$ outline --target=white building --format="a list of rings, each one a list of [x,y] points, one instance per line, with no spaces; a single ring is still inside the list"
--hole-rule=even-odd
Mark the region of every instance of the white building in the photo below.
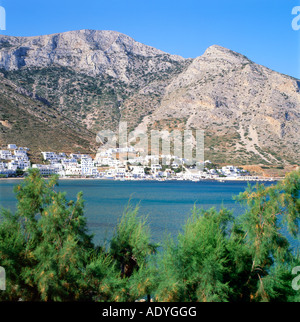
[[[98,169],[95,167],[89,167],[87,168],[81,168],[81,175],[84,176],[89,176],[98,177],[99,175]]]
[[[17,147],[15,144],[8,144],[8,149],[14,150],[18,148]]]
[[[59,159],[58,155],[54,152],[42,152],[42,153],[44,160],[49,161],[53,160],[57,160]]]
[[[23,161],[29,161],[29,159],[26,151],[24,150],[15,150],[14,153],[14,155],[12,156],[14,160]]]
[[[178,163],[174,162],[171,164],[171,167],[174,169],[178,169],[180,165]]]
[[[138,178],[144,178],[145,176],[145,171],[143,166],[130,166],[131,172],[133,176],[133,177]]]
[[[94,162],[91,157],[82,157],[81,159],[81,163],[82,175],[91,175],[91,169],[95,168],[95,166]]]
[[[211,169],[207,171],[212,175],[217,175],[218,173],[216,169]]]
[[[68,176],[81,176],[82,174],[82,170],[80,165],[76,165],[78,166],[66,166],[65,169],[65,175]]]
[[[124,167],[116,167],[115,169],[111,171],[111,175],[114,176],[115,179],[123,179],[125,178],[127,174],[126,172],[126,168]]]
[[[31,167],[34,168],[38,168],[41,174],[42,175],[49,176],[57,174],[59,174],[60,170],[58,167],[55,167],[51,165],[47,165],[35,164]]]
[[[61,164],[65,167],[70,166],[74,166],[76,167],[78,163],[76,159],[74,158],[70,159],[63,159],[61,160]]]
[[[19,160],[18,163],[18,167],[20,170],[24,170],[25,171],[27,170],[31,167],[31,163],[28,159],[28,161],[23,160]]]
[[[147,160],[144,158],[140,156],[138,157],[129,157],[127,161],[128,162],[133,165],[137,165],[142,164],[143,166],[147,166],[149,164],[148,160]]]
[[[0,150],[0,159],[5,160],[9,160],[13,159],[11,152],[7,150]]]
[[[94,162],[92,158],[88,156],[84,157],[82,157],[81,159],[81,163],[82,167],[83,165],[88,167],[92,167],[94,166]]]
[[[0,174],[8,177],[9,176],[14,175],[16,174],[16,170],[5,168],[0,168]]]
[[[22,160],[13,160],[7,164],[7,167],[10,169],[14,169],[27,170],[31,165],[30,161]]]
[[[112,152],[108,150],[102,150],[104,151],[99,151],[96,156],[96,159],[106,157],[112,157]]]
[[[112,154],[115,153],[134,153],[136,152],[134,148],[135,147],[126,147],[122,148],[111,148],[107,150],[107,152]]]
[[[12,161],[8,163],[7,166],[8,169],[15,171],[18,169],[18,163],[14,161]]]
[[[240,176],[240,170],[234,166],[230,165],[222,167],[222,169],[220,169],[223,174],[230,177],[231,175],[231,177],[235,177]]]
[[[81,154],[76,154],[72,153],[71,155],[70,153],[70,158],[72,158],[73,160],[73,158],[77,160],[80,160],[81,158]]]
[[[14,151],[14,155],[19,156],[27,156],[27,151],[20,148],[21,149],[15,149]]]
[[[151,167],[152,172],[157,172],[161,170],[162,170],[162,166],[159,164],[152,164]]]
[[[145,156],[144,160],[145,158],[145,160],[148,164],[151,163],[152,165],[155,164],[159,163],[159,155],[148,155],[146,156]]]
[[[152,174],[153,179],[154,178],[160,178],[164,177],[164,172],[160,170],[157,171]]]
[[[166,169],[163,174],[163,177],[170,178],[175,174],[173,170],[167,169]]]

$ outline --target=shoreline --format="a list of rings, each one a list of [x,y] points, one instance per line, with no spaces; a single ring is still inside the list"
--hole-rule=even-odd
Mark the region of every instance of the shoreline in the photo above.
[[[99,178],[92,178],[78,177],[66,178],[65,177],[57,179],[60,181],[74,181],[78,180],[101,181],[113,181],[130,182],[143,181],[147,182],[151,181],[164,182],[175,182],[179,181],[180,182],[185,181],[198,183],[196,182],[218,182],[222,183],[227,182],[274,182],[279,181],[284,179],[284,177],[276,177],[274,178],[264,177],[249,179],[242,179],[224,178],[202,179],[198,180],[180,179],[125,179],[121,179]],[[23,180],[26,178],[24,177],[17,177],[15,178],[11,177],[9,178],[0,178],[0,184],[2,180],[3,181],[14,181]],[[49,177],[45,177],[45,179],[49,179]]]

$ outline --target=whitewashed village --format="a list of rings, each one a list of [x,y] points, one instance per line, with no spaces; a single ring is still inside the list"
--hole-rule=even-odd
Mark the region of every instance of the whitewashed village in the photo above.
[[[94,158],[90,155],[78,153],[71,154],[52,152],[41,152],[44,162],[43,164],[32,164],[28,156],[28,147],[19,147],[14,144],[9,144],[6,149],[0,150],[0,175],[2,178],[26,176],[28,169],[33,168],[37,168],[43,176],[57,175],[61,178],[86,178],[113,180],[156,180],[160,181],[171,180],[188,180],[192,181],[209,180],[239,180],[250,181],[267,179],[254,176],[250,176],[248,172],[235,166],[229,165],[220,168],[216,168],[211,161],[207,160],[201,164],[199,162],[193,165],[188,165],[188,160],[170,155],[148,155],[144,157],[139,155],[133,147],[127,148],[112,148],[104,150],[98,152]],[[127,157],[119,157],[123,155]],[[160,160],[164,160],[163,164]]]

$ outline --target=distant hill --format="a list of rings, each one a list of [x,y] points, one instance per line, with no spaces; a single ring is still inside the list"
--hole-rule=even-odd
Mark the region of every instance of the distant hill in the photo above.
[[[169,54],[137,42],[125,35],[112,31],[82,30],[44,36],[30,37],[20,37],[0,36],[0,67],[4,76],[1,80],[1,90],[5,93],[8,89],[6,84],[14,84],[19,90],[11,90],[18,99],[28,102],[22,117],[24,121],[28,116],[41,123],[41,127],[34,126],[33,120],[22,126],[23,145],[26,138],[32,137],[33,132],[44,138],[40,145],[45,144],[45,149],[64,147],[71,150],[84,149],[92,151],[95,147],[95,133],[104,129],[116,130],[120,121],[127,121],[131,131],[138,129],[149,131],[153,129],[205,129],[206,157],[217,163],[250,164],[299,164],[300,138],[300,81],[289,76],[278,73],[253,62],[243,55],[219,46],[210,46],[203,55],[194,59],[187,59]],[[1,141],[21,144],[10,136],[16,133],[4,125],[19,123],[20,107],[16,105],[16,100],[9,99],[1,92],[1,109],[11,118],[1,116],[2,128]],[[37,108],[38,104],[39,113],[53,113],[56,117],[48,117],[46,122],[32,114],[33,106]],[[44,128],[58,133],[50,138]],[[67,142],[68,134],[74,137]],[[71,127],[80,126],[76,131]],[[35,150],[39,144],[34,143]],[[28,141],[27,145],[34,144]]]

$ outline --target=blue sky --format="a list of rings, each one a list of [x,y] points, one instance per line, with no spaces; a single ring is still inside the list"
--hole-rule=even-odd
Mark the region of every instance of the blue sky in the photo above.
[[[0,33],[15,36],[33,36],[82,29],[115,30],[128,35],[140,42],[157,48],[169,53],[180,55],[184,57],[196,57],[202,55],[209,45],[217,44],[239,52],[258,63],[285,74],[300,78],[300,31],[293,30],[291,24],[293,19],[292,8],[300,5],[300,0],[225,0],[179,0],[88,0],[82,1],[74,0],[0,0],[0,5],[6,9],[7,30]]]

